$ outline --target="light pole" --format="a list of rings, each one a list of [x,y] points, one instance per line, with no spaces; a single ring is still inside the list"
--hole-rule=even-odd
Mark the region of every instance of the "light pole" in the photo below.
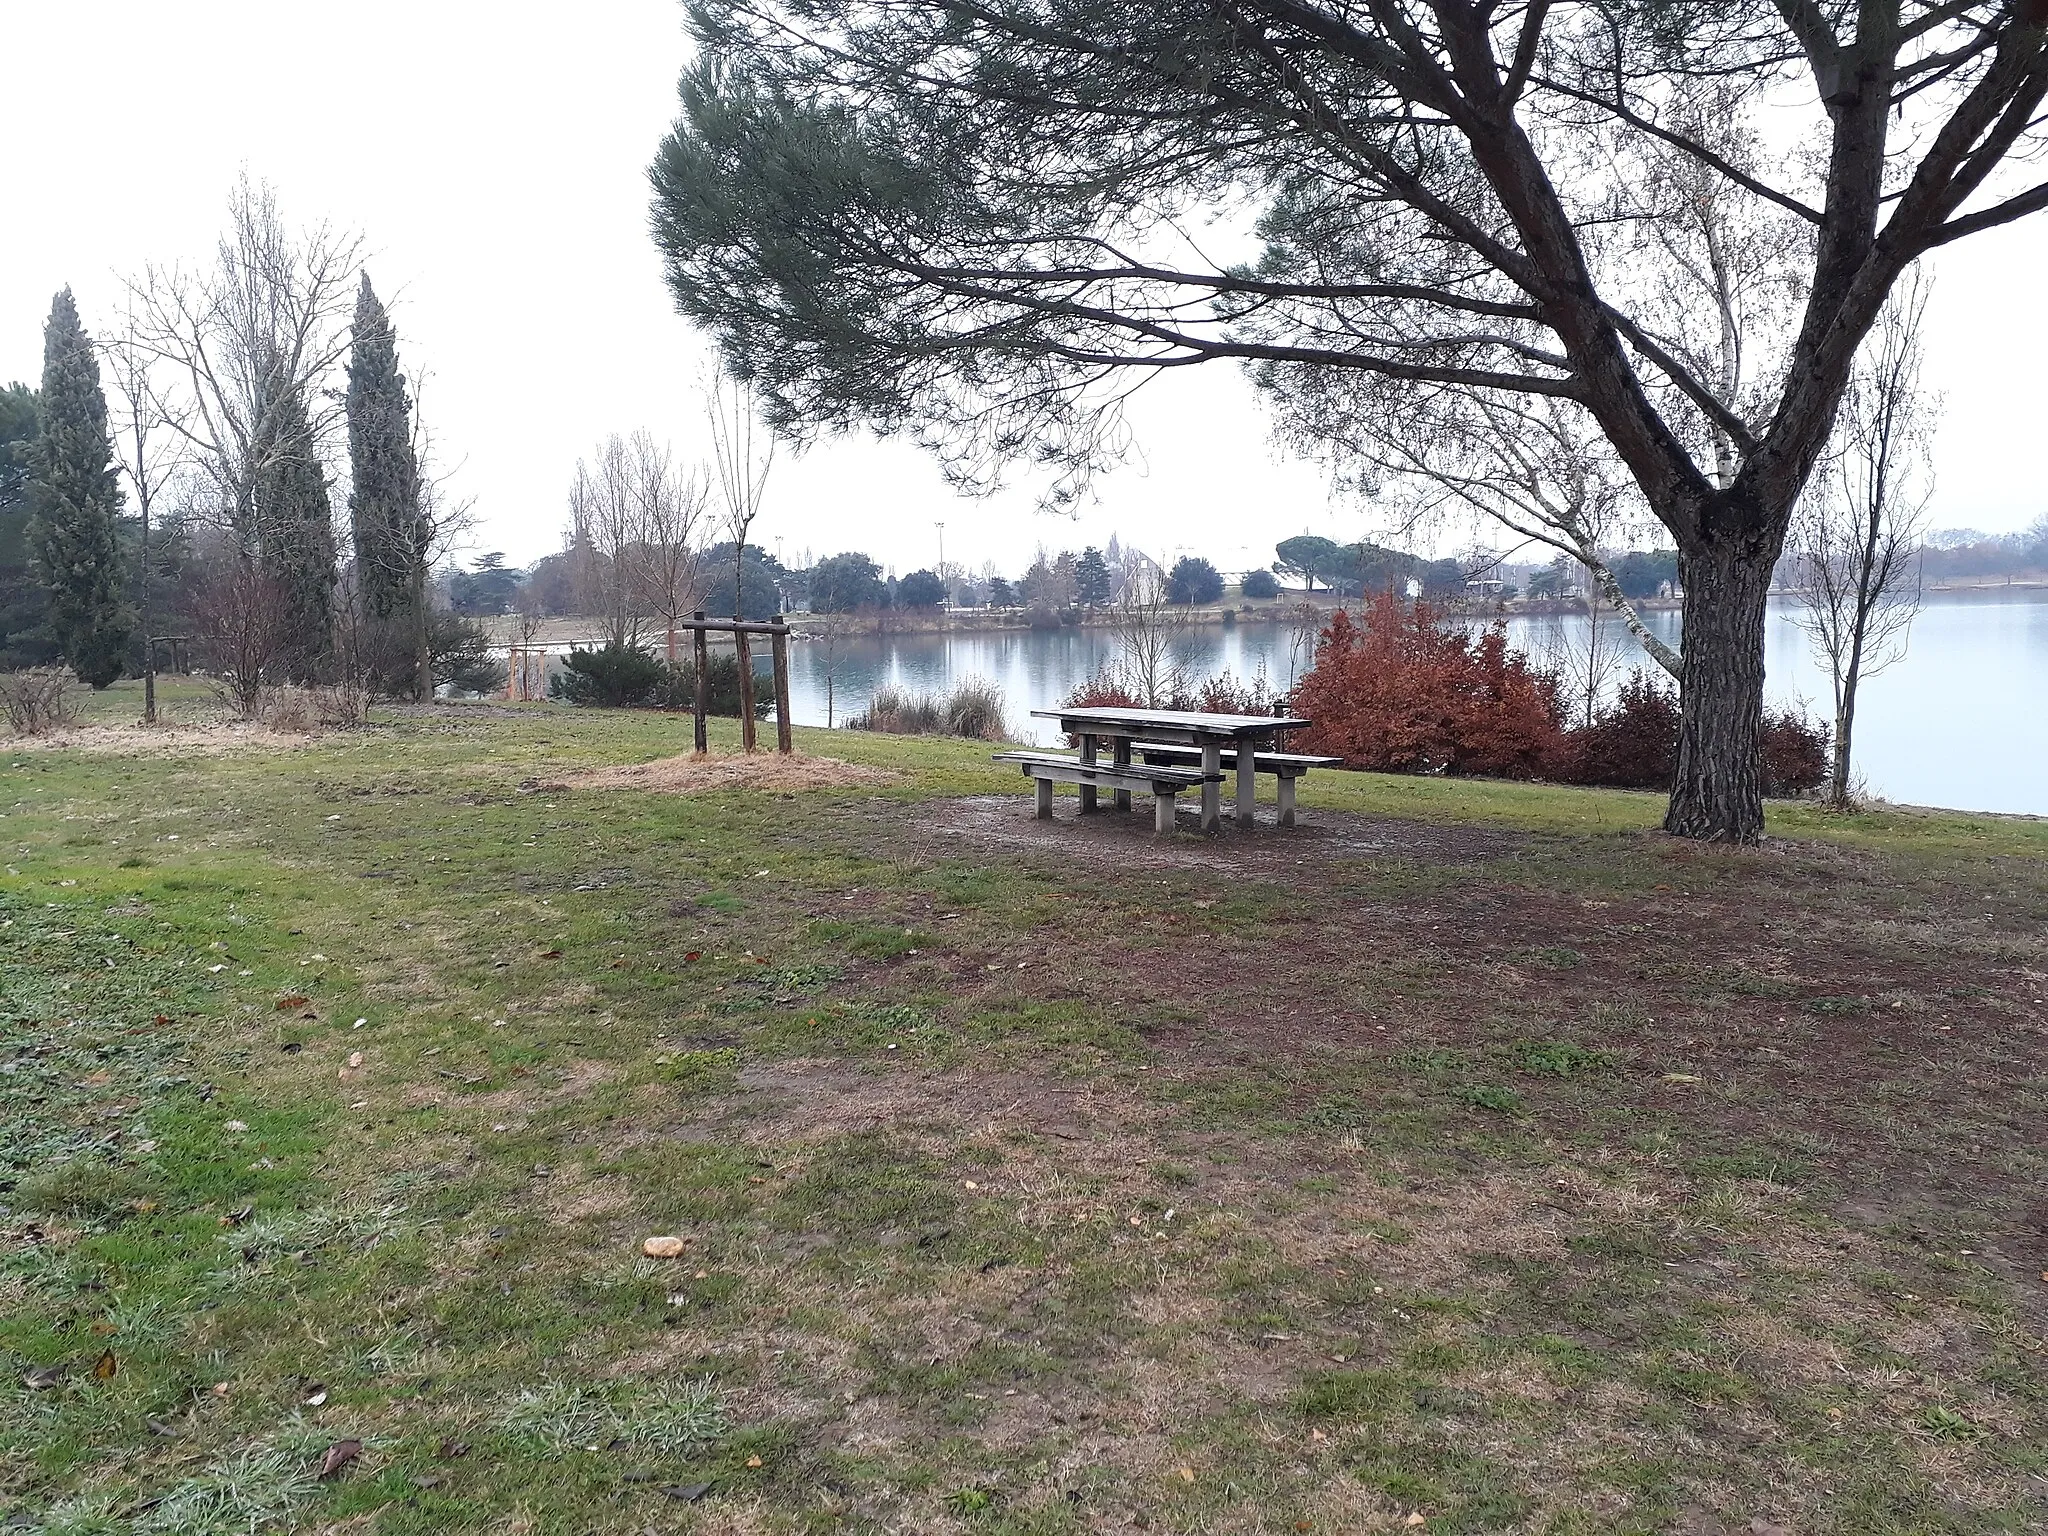
[[[944,521],[935,521],[935,527],[938,532],[938,566],[937,573],[943,581],[944,575],[943,533],[945,525]]]

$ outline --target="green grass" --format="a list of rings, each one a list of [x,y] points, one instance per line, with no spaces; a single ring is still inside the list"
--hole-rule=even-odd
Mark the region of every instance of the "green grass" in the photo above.
[[[1024,797],[980,743],[799,731],[799,744],[898,774],[848,792],[691,797],[547,787],[578,769],[682,750],[686,721],[540,708],[402,715],[297,748],[175,754],[20,746],[0,764],[0,1519],[34,1531],[734,1531],[1348,1531],[1636,1532],[1776,1522],[1810,1532],[2013,1532],[2047,1522],[2043,1294],[2025,1247],[2043,1177],[2041,1027],[2048,889],[2037,822],[1773,807],[1774,847],[1756,855],[1666,843],[1650,796],[1328,773],[1304,781],[1302,807],[1403,828],[1390,853],[1316,854],[1304,865],[1150,865],[1063,839],[982,845],[946,821],[958,796]],[[126,684],[91,701],[102,724],[134,718]],[[652,1235],[683,1238],[680,1258],[643,1256]]]

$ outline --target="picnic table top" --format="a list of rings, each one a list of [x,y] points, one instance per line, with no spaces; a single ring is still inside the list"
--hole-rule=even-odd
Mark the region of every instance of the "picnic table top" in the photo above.
[[[1033,711],[1034,716],[1085,726],[1090,724],[1133,731],[1159,730],[1210,736],[1243,737],[1272,731],[1305,728],[1313,723],[1303,718],[1241,715],[1205,712],[1149,709],[1114,706],[1087,706]]]

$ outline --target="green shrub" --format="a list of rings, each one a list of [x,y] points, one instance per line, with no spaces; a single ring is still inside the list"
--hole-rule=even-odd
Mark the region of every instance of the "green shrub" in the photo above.
[[[626,707],[645,703],[669,671],[666,663],[636,646],[607,643],[603,648],[589,651],[572,649],[563,669],[551,682],[551,694],[572,704],[606,707]]]

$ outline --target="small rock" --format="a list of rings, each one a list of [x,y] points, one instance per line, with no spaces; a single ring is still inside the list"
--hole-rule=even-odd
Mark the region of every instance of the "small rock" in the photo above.
[[[650,1258],[669,1259],[680,1257],[687,1247],[685,1238],[675,1235],[655,1235],[644,1239],[642,1247],[643,1253]]]

